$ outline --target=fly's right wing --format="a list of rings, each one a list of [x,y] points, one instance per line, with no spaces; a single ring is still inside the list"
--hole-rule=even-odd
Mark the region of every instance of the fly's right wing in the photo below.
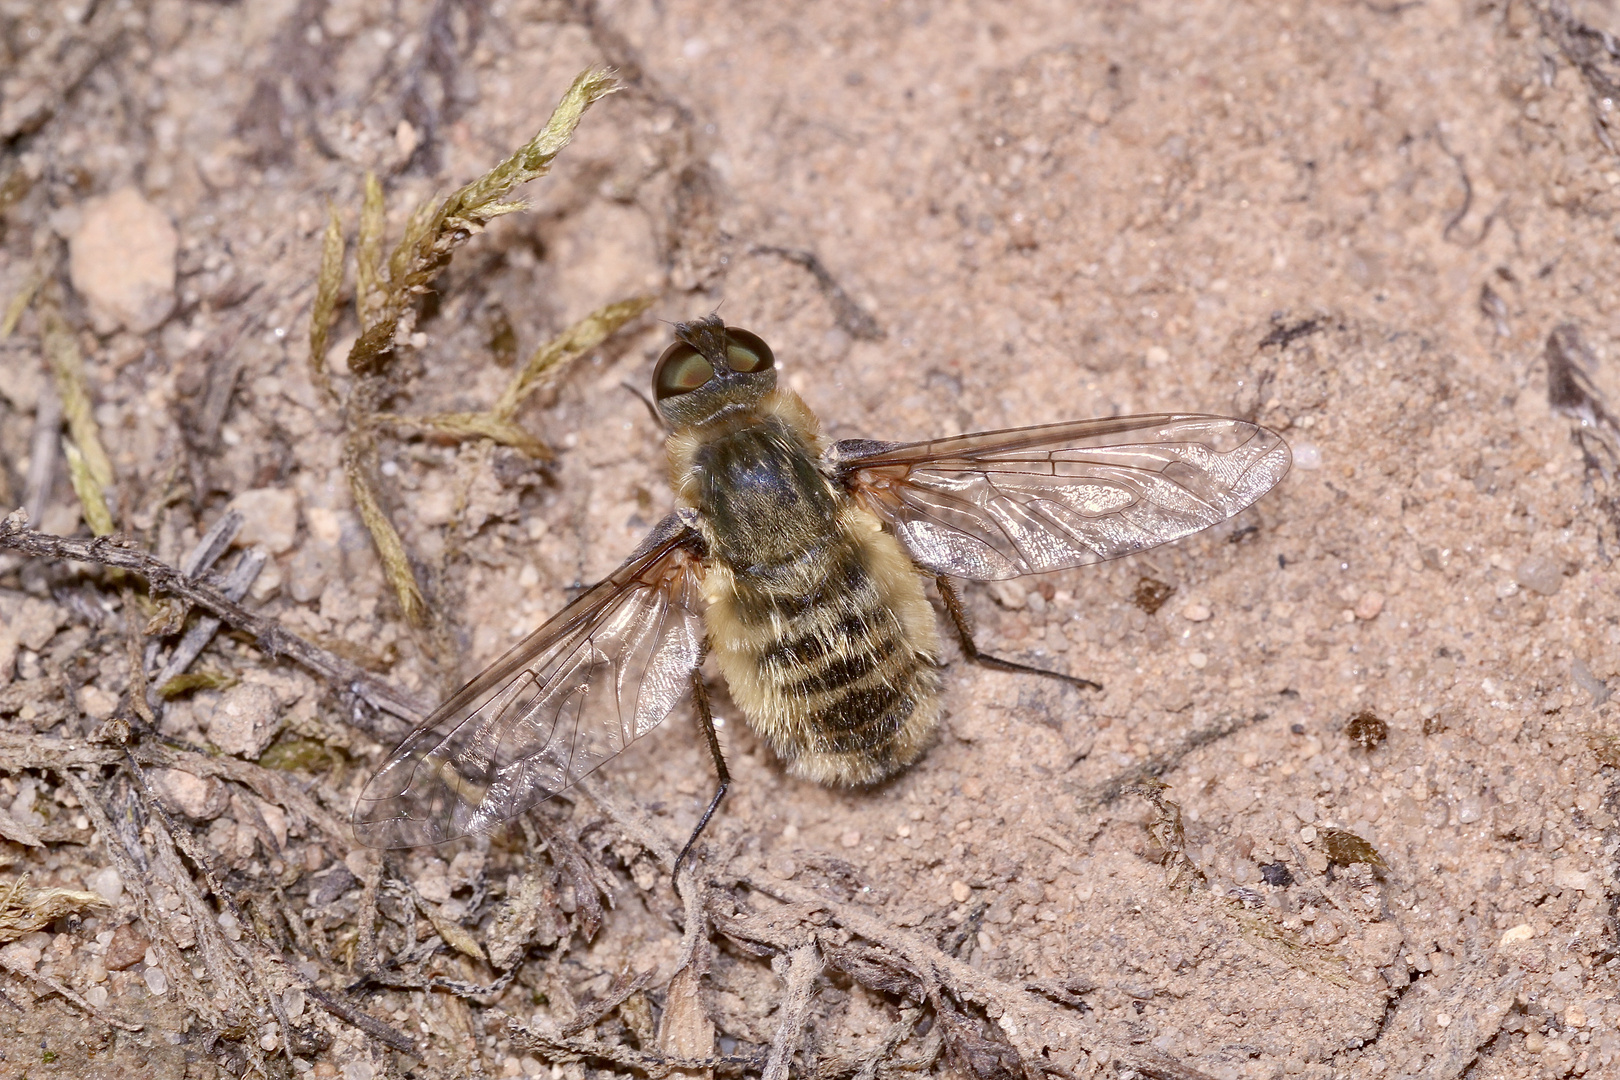
[[[829,471],[890,525],[916,562],[934,572],[976,580],[993,580],[1052,571],[1118,558],[1190,535],[1227,519],[1255,502],[1286,475],[1291,461],[1288,445],[1274,432],[1247,421],[1219,416],[1165,414],[1093,419],[899,444],[852,440],[835,444],[824,458]]]
[[[659,724],[688,689],[690,676],[699,661],[704,633],[697,590],[696,532],[676,515],[669,516],[629,560],[605,580],[589,589],[448,700],[398,747],[366,787],[352,816],[357,836],[365,845],[394,848],[436,843],[485,830],[562,791]]]

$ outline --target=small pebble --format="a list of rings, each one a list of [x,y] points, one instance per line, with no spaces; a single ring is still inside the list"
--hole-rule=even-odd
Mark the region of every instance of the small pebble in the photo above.
[[[1195,603],[1187,606],[1182,612],[1183,617],[1189,621],[1196,622],[1208,621],[1212,616],[1212,611],[1210,607],[1201,603]]]
[[[34,804],[38,793],[39,785],[34,779],[25,777],[18,785],[18,792],[12,800],[8,809],[11,818],[22,823],[26,826],[41,827],[46,823],[43,815],[34,812]]]
[[[1025,605],[1028,592],[1023,584],[1013,579],[992,581],[988,587],[993,598],[1002,606],[1011,610],[1022,609]]]
[[[130,186],[86,202],[81,225],[70,237],[70,276],[76,292],[86,299],[91,319],[98,333],[108,333],[121,326],[141,335],[159,327],[174,309],[178,235],[167,215]]]
[[[283,581],[281,565],[272,559],[266,563],[254,580],[250,593],[254,599],[263,602],[277,593]]]
[[[466,887],[475,889],[484,867],[485,857],[482,853],[475,850],[458,852],[451,861],[448,874],[452,889]]]
[[[1579,1028],[1586,1025],[1588,1017],[1584,1009],[1578,1004],[1570,1004],[1565,1011],[1564,1018],[1566,1025],[1572,1028]]]
[[[100,1008],[107,1006],[109,998],[109,993],[106,986],[97,984],[84,991],[84,997],[93,1007]]]
[[[213,820],[229,807],[230,792],[219,778],[203,778],[183,770],[163,768],[155,768],[149,772],[149,781],[160,801],[172,811],[176,811],[195,821]]]
[[[242,513],[244,520],[242,528],[233,542],[234,546],[245,548],[262,545],[271,555],[281,555],[291,550],[295,544],[299,522],[299,492],[291,488],[260,488],[241,492],[232,499],[229,507]]]
[[[1201,670],[1205,668],[1209,662],[1206,654],[1200,651],[1194,651],[1188,655],[1187,661],[1193,668]]]
[[[67,621],[67,611],[47,601],[31,597],[26,597],[8,609],[6,616],[9,627],[22,647],[35,652],[41,651],[54,635],[58,627]]]
[[[118,696],[97,686],[85,685],[78,690],[76,697],[80,710],[93,720],[101,721],[110,718],[117,710]]]
[[[1528,923],[1521,923],[1505,931],[1500,938],[1500,945],[1504,947],[1521,943],[1531,940],[1535,935],[1535,929]]]
[[[1317,839],[1318,833],[1317,829],[1312,825],[1307,825],[1301,828],[1299,835],[1302,841],[1306,843],[1312,843]]]
[[[208,737],[223,752],[256,760],[270,744],[283,718],[282,710],[273,691],[269,687],[254,683],[242,683],[226,691],[222,696],[212,715],[204,721]]]
[[[1600,891],[1599,887],[1594,881],[1593,874],[1588,871],[1581,871],[1571,867],[1562,867],[1555,870],[1552,876],[1553,884],[1560,889],[1578,891],[1588,894],[1593,894]]]
[[[1383,609],[1386,599],[1383,593],[1371,591],[1362,595],[1356,602],[1353,610],[1355,617],[1364,621],[1369,621],[1377,617]]]
[[[125,924],[113,930],[106,944],[103,959],[104,966],[109,970],[123,970],[138,962],[144,961],[150,947],[149,941],[131,924]]]
[[[784,841],[792,842],[798,838],[799,834],[799,829],[794,824],[787,824],[782,830],[781,835]]]
[[[144,980],[151,993],[158,996],[164,995],[168,988],[167,977],[161,968],[153,966],[146,969],[144,973]]]
[[[840,835],[840,844],[845,848],[854,848],[860,845],[862,837],[861,833],[856,830],[847,830]]]
[[[40,932],[25,935],[20,939],[5,946],[0,952],[6,966],[31,974],[44,955],[44,950],[49,941],[49,935]]]
[[[964,882],[960,880],[951,882],[950,891],[953,900],[958,903],[965,903],[971,898],[972,892],[969,886]]]
[[[1435,1019],[1438,1026],[1443,1029],[1449,1027],[1453,1019],[1449,1014],[1443,1013],[1437,1013]]]
[[[1558,561],[1544,554],[1532,554],[1520,562],[1514,572],[1515,580],[1523,587],[1543,595],[1551,596],[1558,592],[1563,580],[1562,568]]]
[[[427,901],[437,904],[442,904],[450,900],[453,890],[445,863],[440,859],[432,858],[427,860],[414,883],[419,894]]]
[[[1595,708],[1606,703],[1612,697],[1612,692],[1605,681],[1597,678],[1578,656],[1572,659],[1571,676],[1574,683],[1591,696],[1590,706]]]
[[[1322,468],[1322,455],[1320,450],[1315,444],[1307,442],[1299,442],[1292,447],[1294,467],[1303,471],[1313,471]]]

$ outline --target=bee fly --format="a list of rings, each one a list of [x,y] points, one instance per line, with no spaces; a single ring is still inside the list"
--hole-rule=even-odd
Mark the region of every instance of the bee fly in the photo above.
[[[677,869],[718,806],[729,784],[699,668],[711,650],[743,715],[796,776],[835,785],[869,784],[904,769],[925,750],[939,721],[940,646],[922,578],[933,576],[969,659],[997,668],[1053,676],[1096,690],[1098,684],[979,653],[951,578],[997,580],[1113,559],[1189,535],[1229,518],[1257,500],[1287,473],[1291,454],[1279,435],[1245,420],[1199,415],[1157,415],[1083,420],[904,444],[857,440],[829,443],[799,395],[777,386],[772,351],[760,337],[711,317],[675,326],[676,341],[659,358],[653,377],[657,413],[670,430],[667,448],[676,506],[627,561],[477,676],[407,737],[365,788],[353,817],[359,838],[374,847],[431,844],[487,829],[564,790],[658,725],[689,691],[718,772],[718,789],[676,862]]]

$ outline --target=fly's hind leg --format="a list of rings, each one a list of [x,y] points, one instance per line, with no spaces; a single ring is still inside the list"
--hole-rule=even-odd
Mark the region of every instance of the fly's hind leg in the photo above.
[[[717,736],[707,690],[701,673],[702,655],[691,673],[692,694],[699,724],[704,734],[715,765],[718,783],[716,791],[687,842],[678,855],[672,870],[672,885],[679,896],[679,874],[682,866],[720,804],[730,784],[730,778]]]
[[[1094,681],[995,657],[981,652],[974,642],[971,627],[959,593],[949,577],[936,574],[936,583],[947,610],[956,629],[965,654],[971,661],[993,669],[1053,678],[1086,689],[1101,691],[1103,687]]]

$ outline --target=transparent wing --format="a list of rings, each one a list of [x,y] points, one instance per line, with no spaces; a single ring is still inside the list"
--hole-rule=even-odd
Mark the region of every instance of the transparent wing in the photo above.
[[[577,598],[447,701],[398,747],[364,789],[353,816],[357,837],[370,846],[399,847],[437,843],[489,828],[562,791],[659,724],[689,687],[689,675],[698,663],[703,635],[692,546],[696,533],[672,514],[618,571]]]
[[[1189,535],[1229,518],[1256,501],[1288,472],[1292,458],[1286,443],[1273,431],[1238,419],[1197,415],[1151,415],[1096,419],[968,435],[911,444],[890,444],[857,440],[838,443],[827,451],[826,466],[893,527],[915,561],[935,572],[972,579],[993,580],[1062,569],[1117,558]]]

